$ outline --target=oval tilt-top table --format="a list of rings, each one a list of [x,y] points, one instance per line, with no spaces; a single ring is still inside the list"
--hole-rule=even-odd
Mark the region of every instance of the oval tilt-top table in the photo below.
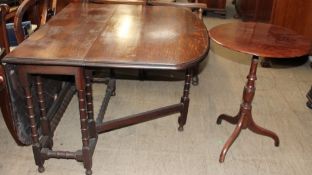
[[[255,89],[256,74],[259,57],[286,58],[292,58],[306,55],[310,52],[311,46],[310,41],[290,30],[279,26],[262,23],[255,23],[251,22],[247,23],[239,22],[241,23],[232,23],[220,25],[213,28],[209,31],[210,38],[217,43],[232,50],[252,55],[252,58],[249,73],[247,77],[247,82],[244,88],[242,102],[238,114],[234,117],[224,114],[220,115],[217,120],[217,124],[221,124],[221,121],[224,120],[237,125],[234,131],[223,147],[219,161],[224,163],[225,156],[228,150],[238,136],[242,129],[249,129],[258,134],[270,137],[274,140],[275,146],[279,146],[279,138],[275,133],[259,126],[255,123],[252,117],[252,101],[254,97],[256,88]]]
[[[182,131],[186,121],[188,112],[190,83],[192,76],[192,69],[207,56],[209,45],[208,32],[203,22],[189,10],[181,8],[172,7],[140,5],[118,5],[83,3],[73,3],[66,7],[3,59],[3,62],[8,79],[18,77],[20,85],[25,92],[25,97],[19,99],[27,106],[18,105],[14,102],[11,106],[17,111],[22,111],[20,117],[29,119],[32,141],[34,158],[40,172],[44,171],[44,162],[50,158],[67,159],[74,159],[83,163],[87,174],[91,175],[92,159],[99,134],[108,131],[155,119],[179,112],[179,130]],[[96,68],[109,69],[114,68],[168,70],[182,70],[186,71],[184,86],[181,99],[175,104],[109,121],[103,121],[103,115],[94,120],[93,112],[92,87],[92,71]],[[55,124],[49,120],[49,115],[54,114],[52,107],[46,105],[45,88],[53,88],[44,86],[43,78],[50,77],[55,74],[59,78],[69,76],[74,77],[73,84],[75,84],[78,97],[82,140],[82,149],[74,152],[70,151],[59,151],[53,150],[53,139]],[[105,97],[102,105],[107,101]],[[9,88],[15,85],[9,84]],[[12,87],[11,92],[16,91]]]

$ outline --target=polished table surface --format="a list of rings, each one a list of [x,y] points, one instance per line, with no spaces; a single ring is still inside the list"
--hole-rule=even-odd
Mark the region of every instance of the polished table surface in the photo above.
[[[60,65],[96,66],[107,67],[169,69],[184,69],[193,66],[204,58],[208,51],[208,33],[204,23],[200,20],[187,9],[171,7],[155,6],[94,4],[90,3],[72,3],[43,26],[6,57],[3,62],[11,63]]]
[[[210,30],[209,33],[212,40],[221,45],[227,48],[240,52],[262,57],[284,58],[297,57],[305,55],[309,53],[311,49],[311,41],[289,29],[275,25],[260,23],[247,22],[247,23],[239,22],[241,23],[230,23],[217,26]]]

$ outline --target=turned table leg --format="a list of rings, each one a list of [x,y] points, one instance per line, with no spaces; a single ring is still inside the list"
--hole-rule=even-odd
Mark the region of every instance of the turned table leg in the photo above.
[[[86,82],[86,91],[87,109],[88,120],[89,128],[89,134],[91,138],[97,138],[96,126],[94,118],[93,98],[92,95],[92,71],[90,70],[86,70],[86,74],[85,72],[86,78],[85,76]]]
[[[237,124],[237,125],[234,131],[230,137],[225,144],[221,152],[219,160],[220,163],[224,162],[225,157],[228,150],[238,136],[242,129],[247,129],[247,128],[253,132],[258,134],[270,137],[274,140],[275,144],[275,146],[279,146],[279,139],[277,135],[273,132],[263,128],[257,125],[254,121],[252,117],[252,101],[254,97],[256,88],[255,87],[255,82],[257,78],[256,75],[257,67],[259,58],[257,56],[253,56],[250,68],[249,76],[248,74],[247,78],[247,82],[244,88],[243,95],[243,101],[240,107],[239,113],[234,117],[224,114],[220,115],[217,120],[217,124],[221,124],[222,119],[223,120],[228,121],[228,122],[233,124]]]
[[[25,92],[26,104],[27,114],[29,119],[31,131],[32,143],[33,141],[32,145],[33,153],[36,165],[38,166],[38,171],[40,172],[44,172],[44,160],[42,156],[41,155],[41,149],[42,147],[39,141],[39,136],[36,124],[35,112],[34,111],[33,99],[30,86],[32,85],[30,84],[28,74],[26,74],[22,68],[18,68],[21,84]],[[43,129],[43,132],[45,132],[45,129]]]
[[[187,118],[189,103],[189,95],[190,87],[192,76],[191,70],[187,70],[185,76],[185,81],[184,85],[183,96],[181,98],[181,103],[183,103],[183,109],[179,118],[178,119],[179,126],[178,130],[181,131],[183,131],[183,126],[185,125]]]
[[[197,86],[199,83],[199,76],[198,78],[199,70],[199,64],[198,64],[194,67],[193,72],[192,81],[192,85]]]
[[[75,82],[77,90],[79,104],[80,120],[81,127],[82,141],[83,146],[82,147],[82,152],[84,168],[86,169],[86,175],[91,175],[92,173],[91,166],[92,168],[92,155],[91,150],[89,146],[90,135],[89,132],[89,127],[87,111],[86,93],[86,86],[84,70],[83,68],[80,68],[77,72],[75,76]],[[89,106],[90,108],[90,103]]]
[[[40,110],[41,116],[40,120],[42,129],[42,133],[44,136],[48,136],[49,139],[48,146],[51,150],[53,146],[53,138],[52,140],[53,135],[51,131],[50,122],[47,116],[47,114],[45,100],[43,88],[43,84],[41,76],[37,75],[36,78],[37,91],[37,95],[38,97]]]

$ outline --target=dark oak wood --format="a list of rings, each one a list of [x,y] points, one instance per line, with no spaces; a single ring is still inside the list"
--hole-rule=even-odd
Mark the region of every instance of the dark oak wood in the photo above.
[[[102,123],[104,119],[105,113],[107,109],[108,105],[109,102],[111,97],[116,95],[115,91],[116,89],[116,80],[114,79],[105,79],[105,82],[107,85],[105,96],[103,99],[98,115],[97,119],[96,120],[97,123]]]
[[[170,105],[170,106],[163,107],[149,111],[132,115],[102,123],[99,123],[96,128],[97,128],[97,132],[100,133],[118,129],[136,124],[152,120],[176,113],[182,113],[183,107],[183,103],[179,103],[179,104]],[[183,125],[185,124],[181,123],[181,127],[179,127],[180,132],[181,131],[183,130]]]
[[[202,18],[203,12],[203,10],[207,9],[207,5],[203,3],[194,2],[192,3],[184,3],[178,2],[180,3],[174,2],[163,2],[155,0],[151,1],[141,0],[143,1],[137,0],[133,0],[129,1],[125,0],[91,0],[88,2],[103,4],[120,4],[139,5],[160,6],[171,6],[175,7],[186,8],[192,10],[193,13],[201,19],[204,19]],[[198,85],[199,83],[198,72],[199,74],[199,65],[195,67],[194,68],[193,73],[192,84],[194,85]],[[144,80],[147,74],[146,71],[142,70],[139,70],[139,76],[141,80]]]
[[[73,159],[83,162],[87,175],[92,174],[92,158],[99,133],[151,120],[174,113],[180,113],[179,121],[179,130],[182,131],[186,121],[188,112],[190,83],[192,78],[192,71],[206,56],[208,52],[208,32],[203,22],[189,10],[181,8],[162,6],[97,4],[91,3],[73,3],[68,6],[32,35],[24,41],[12,52],[5,57],[3,61],[7,65],[16,65],[18,70],[27,101],[28,117],[31,122],[31,133],[33,140],[33,151],[36,164],[40,172],[44,171],[44,161],[52,158]],[[102,122],[109,97],[115,94],[115,84],[112,80],[108,82],[108,94],[104,100],[101,108],[103,116],[99,117],[95,123],[92,98],[92,72],[96,67],[103,68],[158,69],[186,70],[183,94],[179,103],[149,111],[124,117],[117,120]],[[79,101],[80,120],[82,139],[82,149],[75,152],[63,151],[52,151],[53,143],[51,137],[55,128],[54,124],[45,122],[46,111],[42,109],[46,104],[41,95],[43,94],[41,75],[69,75],[74,77]],[[30,75],[37,76],[37,94],[41,111],[42,127],[44,131],[41,137],[34,116],[34,101],[30,87],[31,83],[28,78]]]
[[[34,109],[33,100],[30,87],[29,76],[31,74],[47,74],[70,75],[75,77],[76,88],[78,95],[80,117],[82,140],[83,145],[81,151],[79,151],[80,154],[76,156],[78,161],[83,161],[86,170],[86,174],[91,174],[92,159],[92,155],[94,150],[97,138],[90,137],[89,128],[88,117],[92,120],[92,116],[88,116],[86,111],[87,102],[86,97],[86,86],[84,77],[85,77],[84,69],[79,67],[68,67],[52,66],[48,67],[44,66],[18,65],[19,78],[24,89],[27,101],[27,106],[29,119],[31,124],[31,129],[33,144],[33,151],[36,164],[40,173],[44,171],[43,165],[45,160],[49,158],[54,158],[56,154],[56,158],[72,158],[74,157],[69,155],[77,155],[74,153],[62,153],[64,152],[55,153],[51,150],[47,152],[47,150],[50,146],[50,139],[46,137],[51,133],[47,130],[48,133],[39,140],[39,135],[38,130],[35,119],[35,114]],[[42,93],[42,89],[40,89],[40,78],[37,77],[38,94]],[[44,100],[43,98],[38,98],[40,99],[39,103],[41,107],[43,106]],[[93,140],[94,144],[90,144],[92,138]],[[40,117],[44,119],[44,114]],[[40,125],[44,130],[44,125]],[[96,132],[91,134],[96,135]],[[93,126],[95,129],[95,122]],[[42,108],[40,113],[42,114]],[[49,147],[45,147],[46,144]]]
[[[18,145],[27,145],[31,144],[31,138],[28,137],[29,131],[29,124],[22,122],[25,117],[23,116],[25,112],[23,110],[19,110],[12,106],[18,105],[23,103],[19,101],[19,97],[15,95],[23,93],[19,89],[19,82],[12,76],[12,72],[15,72],[15,70],[5,70],[5,66],[1,65],[1,74],[0,79],[4,82],[1,85],[0,99],[1,112],[7,127],[9,130],[12,136]],[[61,118],[74,93],[71,89],[70,90],[71,85],[67,83],[63,84],[64,88],[60,90],[58,95],[58,87],[62,86],[62,82],[57,81],[48,78],[41,79],[41,78],[37,80],[38,89],[42,90],[42,84],[46,83],[48,87],[52,83],[54,87],[46,91],[38,91],[39,100],[41,106],[45,106],[47,104],[41,99],[48,94],[53,94],[54,96],[47,97],[50,107],[38,107],[42,109],[42,131],[41,135],[46,138],[46,146],[52,149],[53,143],[51,137],[53,137],[53,133]],[[1,40],[2,53],[1,58],[11,51],[10,50],[7,34],[6,25],[7,20],[15,17],[16,9],[15,8],[14,15],[12,9],[5,4],[1,4],[1,22],[1,34],[0,32]],[[45,5],[40,2],[47,2],[45,1],[38,1],[40,6]],[[56,102],[51,105],[50,101]],[[24,6],[17,6],[18,8],[22,8]],[[11,72],[10,74],[6,74],[6,72]],[[40,121],[36,121],[37,125]],[[41,8],[42,11],[45,8]]]
[[[40,153],[41,146],[39,142],[39,135],[37,129],[36,121],[35,119],[35,115],[33,103],[33,98],[31,92],[30,83],[28,78],[28,74],[21,69],[19,69],[20,78],[21,82],[24,87],[25,93],[26,103],[26,107],[30,123],[32,140],[33,141],[32,145],[35,162],[38,167],[38,171],[41,172],[45,171],[44,170],[43,163],[44,165],[44,160],[41,158]]]
[[[46,106],[43,86],[43,81],[41,77],[42,76],[36,76],[36,77],[37,93],[39,105],[41,116],[40,120],[41,124],[42,131],[42,135],[47,137],[48,139],[48,144],[47,146],[52,149],[53,145],[52,135],[53,135],[51,130],[51,126],[47,115],[47,108]]]
[[[226,24],[215,27],[209,31],[211,39],[223,46],[236,51],[253,55],[250,67],[250,71],[247,77],[247,82],[244,88],[243,95],[243,99],[237,115],[233,117],[225,114],[220,115],[217,120],[217,124],[221,124],[222,120],[224,120],[237,125],[234,131],[225,144],[221,152],[219,160],[220,163],[224,162],[226,154],[233,143],[240,133],[242,129],[249,129],[253,132],[262,135],[267,136],[273,139],[275,146],[279,146],[279,138],[275,133],[259,126],[255,123],[252,117],[252,103],[255,93],[255,82],[257,78],[256,74],[259,56],[266,57],[286,58],[293,57],[297,57],[308,54],[311,48],[311,44],[310,41],[290,30],[285,28],[269,24],[259,23],[229,23],[231,24]]]
[[[207,5],[203,3],[194,2],[192,3],[178,3],[166,2],[152,1],[148,1],[148,5],[159,6],[171,6],[178,7],[187,8],[191,9],[193,13],[195,13],[202,21],[203,19],[203,12],[206,8],[207,10]],[[193,72],[192,81],[192,85],[196,86],[199,84],[199,80],[198,76],[199,72],[199,63],[198,65],[194,67]]]
[[[206,57],[208,49],[208,33],[204,23],[195,16],[188,10],[172,7],[116,5],[101,5],[89,3],[83,6],[79,3],[75,3],[68,6],[58,15],[36,32],[26,41],[25,41],[5,59],[6,62],[11,63],[17,62],[21,63],[71,65],[78,65],[129,68],[182,69],[194,65]],[[141,16],[142,12],[146,13],[145,17]],[[145,28],[139,28],[142,24]],[[75,19],[70,17],[75,15]],[[53,43],[48,45],[45,43]],[[52,52],[45,52],[48,50]]]

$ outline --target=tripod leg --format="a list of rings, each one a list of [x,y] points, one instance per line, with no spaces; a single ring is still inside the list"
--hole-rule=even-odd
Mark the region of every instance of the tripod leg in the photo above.
[[[252,118],[251,117],[250,125],[249,123],[248,129],[249,129],[253,132],[258,134],[270,137],[274,140],[274,144],[275,146],[279,146],[279,139],[277,135],[273,132],[259,126],[254,122]]]
[[[225,114],[221,114],[218,118],[216,123],[220,125],[222,122],[222,120],[224,120],[232,124],[237,124],[240,118],[240,112],[239,114],[233,117],[229,115]]]
[[[225,144],[221,152],[219,160],[220,163],[223,163],[225,158],[226,154],[233,143],[240,133],[242,129],[244,116],[242,116],[239,121],[239,122],[236,127],[232,134]]]

